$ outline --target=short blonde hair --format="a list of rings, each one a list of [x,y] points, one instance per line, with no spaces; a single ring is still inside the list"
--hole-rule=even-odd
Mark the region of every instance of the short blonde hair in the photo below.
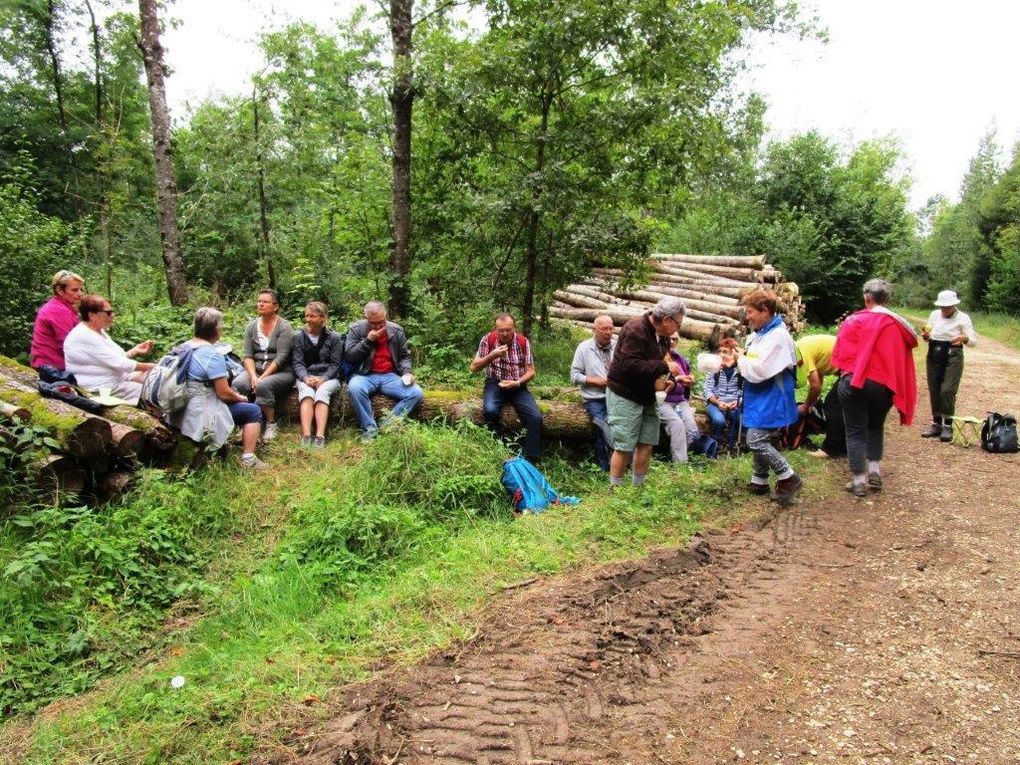
[[[71,282],[76,281],[84,285],[85,279],[78,274],[69,270],[63,269],[54,274],[51,280],[52,291],[55,293],[59,290],[65,288]]]
[[[328,318],[328,314],[327,309],[324,303],[319,301],[311,301],[305,306],[305,310],[313,313],[314,314]]]

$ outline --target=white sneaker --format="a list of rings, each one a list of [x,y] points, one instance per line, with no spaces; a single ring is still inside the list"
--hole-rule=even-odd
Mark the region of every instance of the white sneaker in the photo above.
[[[240,465],[243,470],[249,470],[260,471],[268,469],[268,465],[257,457],[253,455],[247,458],[243,455],[240,459]]]
[[[272,423],[266,423],[262,438],[263,443],[269,443],[277,437],[278,433],[278,424],[274,422]]]

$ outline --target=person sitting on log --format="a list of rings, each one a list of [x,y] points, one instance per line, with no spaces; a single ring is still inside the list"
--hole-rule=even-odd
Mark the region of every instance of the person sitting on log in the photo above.
[[[581,342],[577,347],[572,361],[570,374],[571,382],[579,386],[584,406],[591,421],[595,427],[595,438],[594,445],[596,461],[603,471],[608,472],[612,435],[607,422],[608,416],[606,405],[606,375],[615,350],[616,341],[613,335],[614,324],[612,318],[607,315],[595,317],[593,324],[593,337]]]
[[[421,402],[424,396],[423,390],[415,383],[409,346],[405,332],[399,324],[387,320],[387,309],[380,301],[371,301],[364,306],[364,318],[351,325],[347,333],[344,354],[347,361],[355,367],[348,384],[348,392],[365,440],[375,438],[379,429],[372,409],[371,396],[380,393],[396,402],[388,421],[401,419],[413,411]]]
[[[685,303],[679,298],[669,297],[659,301],[652,310],[629,320],[621,330],[616,349],[607,377],[607,406],[614,448],[610,463],[610,486],[621,485],[628,466],[632,461],[632,483],[637,487],[645,482],[652,451],[659,439],[660,419],[657,403],[657,392],[665,394],[660,385],[664,376],[681,374],[680,366],[668,356],[668,337],[678,331],[686,311]]]
[[[296,379],[301,429],[300,445],[322,449],[325,445],[325,432],[330,411],[330,403],[333,396],[341,387],[340,373],[344,349],[344,338],[326,326],[328,316],[326,306],[317,300],[307,303],[305,310],[306,327],[295,333],[293,343],[293,367]],[[316,433],[312,435],[313,420]]]
[[[726,338],[720,343],[719,354],[722,359],[722,368],[706,377],[703,386],[703,395],[706,405],[706,413],[711,423],[713,438],[732,453],[739,448],[739,435],[741,424],[741,410],[743,381],[736,365],[736,355],[737,341],[733,338]]]
[[[748,339],[745,351],[737,351],[737,365],[744,382],[743,424],[747,429],[746,443],[753,456],[753,473],[748,489],[753,494],[769,494],[769,471],[776,473],[776,486],[771,498],[783,506],[791,505],[804,482],[770,441],[773,435],[797,421],[798,415],[795,394],[796,363],[795,344],[785,325],[775,292],[759,289],[745,295],[743,299],[748,324],[754,332]]]
[[[248,402],[247,397],[230,387],[227,361],[223,349],[215,345],[221,337],[223,321],[222,313],[212,307],[203,307],[196,310],[194,317],[194,336],[187,344],[194,348],[187,370],[188,378],[188,402],[183,408],[167,416],[167,422],[189,439],[219,449],[225,444],[234,426],[240,428],[242,443],[241,468],[249,470],[262,470],[268,466],[254,454],[262,426],[263,416],[261,408],[256,404]]]
[[[797,365],[797,387],[808,387],[805,400],[798,405],[798,410],[801,417],[807,416],[810,410],[819,401],[824,377],[831,376],[838,379],[838,371],[832,364],[831,358],[836,339],[834,335],[808,335],[796,340]],[[839,401],[838,386],[833,385],[823,401],[822,410],[825,416],[825,437],[819,449],[808,452],[810,456],[818,458],[841,457],[846,455],[846,445],[842,406]]]
[[[677,349],[679,345],[679,335],[675,333],[669,337],[669,356],[680,368],[679,374],[671,375],[666,383],[664,400],[658,405],[660,418],[669,436],[672,462],[682,464],[688,462],[688,447],[700,434],[690,402],[690,391],[695,381],[689,362]]]
[[[50,366],[60,370],[66,369],[63,348],[64,340],[78,322],[78,309],[84,293],[84,278],[73,272],[68,270],[60,270],[53,275],[51,282],[53,296],[39,308],[35,321],[30,349],[30,365],[37,370],[45,366]]]
[[[293,341],[293,329],[289,322],[278,315],[280,306],[278,295],[274,290],[264,289],[259,292],[256,307],[258,316],[246,326],[243,338],[243,364],[245,371],[233,380],[232,388],[260,406],[265,420],[265,427],[262,437],[264,442],[272,441],[278,434],[276,408],[278,400],[293,388],[295,380],[291,364],[291,356]]]
[[[110,338],[108,331],[114,322],[114,310],[108,300],[98,295],[86,295],[81,300],[79,306],[80,321],[68,334],[64,341],[63,351],[66,371],[74,375],[79,385],[88,390],[109,393],[132,404],[137,404],[141,391],[141,382],[147,371],[153,367],[152,363],[134,361],[135,357],[150,353],[154,343],[149,339],[125,351]]]
[[[483,393],[483,409],[486,425],[497,434],[501,433],[500,414],[503,404],[511,404],[525,428],[524,455],[528,461],[537,464],[541,456],[541,434],[543,417],[535,399],[528,388],[528,383],[536,376],[535,365],[530,342],[527,337],[517,332],[514,317],[508,313],[501,313],[496,317],[493,330],[481,338],[476,355],[468,366],[472,373],[485,369],[485,379]]]

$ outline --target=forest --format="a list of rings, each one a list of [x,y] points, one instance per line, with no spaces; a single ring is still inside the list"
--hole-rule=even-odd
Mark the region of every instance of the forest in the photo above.
[[[164,124],[165,166],[156,165],[141,10],[151,10],[156,44],[160,24],[173,23],[173,7],[97,0],[11,0],[0,10],[0,274],[10,286],[0,318],[0,353],[23,356],[33,313],[47,293],[47,274],[64,267],[86,274],[90,290],[107,294],[125,309],[118,330],[126,339],[148,333],[171,340],[186,331],[184,304],[250,305],[252,289],[270,284],[284,295],[284,312],[295,316],[307,299],[324,300],[336,316],[351,316],[365,299],[386,298],[423,349],[454,350],[463,327],[483,327],[494,308],[508,309],[545,326],[550,295],[597,264],[637,272],[649,251],[763,255],[801,286],[814,320],[828,323],[855,304],[858,285],[873,273],[894,277],[903,301],[924,303],[940,288],[958,288],[970,307],[1017,313],[1020,270],[1018,159],[1001,168],[994,133],[983,138],[957,202],[937,197],[918,213],[909,210],[902,151],[892,139],[847,146],[816,132],[769,142],[767,108],[760,97],[736,87],[749,34],[821,35],[789,2],[671,4],[650,0],[603,4],[580,1],[479,3],[468,26],[457,5],[397,2],[383,14],[362,10],[330,30],[299,23],[266,34],[259,40],[264,60],[245,95],[196,103]],[[173,75],[166,61],[150,69]]]
[[[798,285],[811,327],[828,327],[859,304],[861,283],[876,275],[892,280],[900,306],[928,307],[939,289],[958,289],[968,310],[1020,315],[1020,145],[1007,163],[994,130],[981,138],[956,200],[939,196],[913,211],[904,148],[893,138],[849,143],[817,132],[772,139],[764,97],[741,86],[753,38],[825,36],[825,30],[786,0],[614,0],[491,0],[487,3],[401,0],[360,9],[330,28],[294,22],[259,37],[260,60],[243,94],[200,101],[171,112],[165,92],[175,54],[160,41],[175,20],[173,2],[109,0],[3,0],[0,4],[0,345],[0,354],[25,363],[33,320],[57,269],[73,269],[116,308],[115,339],[124,347],[152,338],[160,353],[190,336],[194,308],[212,304],[227,315],[226,338],[237,344],[260,287],[279,290],[283,315],[299,324],[306,301],[323,301],[339,327],[358,317],[366,300],[383,300],[407,332],[423,387],[467,384],[467,361],[497,311],[510,310],[534,341],[543,405],[569,385],[569,360],[584,331],[549,317],[557,292],[600,269],[618,269],[640,284],[653,253],[759,256]],[[271,478],[255,483],[224,462],[182,475],[142,467],[122,498],[88,505],[67,494],[54,501],[25,492],[35,451],[48,453],[50,434],[36,422],[0,435],[0,762],[235,762],[285,743],[338,687],[390,661],[412,661],[471,633],[471,614],[495,592],[585,563],[642,555],[663,540],[689,538],[707,514],[721,513],[750,468],[748,459],[672,473],[659,464],[646,492],[604,492],[604,475],[569,449],[552,449],[542,468],[557,487],[585,498],[574,510],[515,523],[498,479],[505,448],[466,420],[452,425],[414,423],[367,446],[342,434],[314,461],[290,440],[273,444]]]

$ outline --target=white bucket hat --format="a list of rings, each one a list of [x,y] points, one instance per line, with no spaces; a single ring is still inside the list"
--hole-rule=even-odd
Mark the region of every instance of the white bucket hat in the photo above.
[[[939,292],[936,300],[934,304],[937,307],[948,307],[957,305],[961,302],[955,291],[951,290],[944,290]]]

